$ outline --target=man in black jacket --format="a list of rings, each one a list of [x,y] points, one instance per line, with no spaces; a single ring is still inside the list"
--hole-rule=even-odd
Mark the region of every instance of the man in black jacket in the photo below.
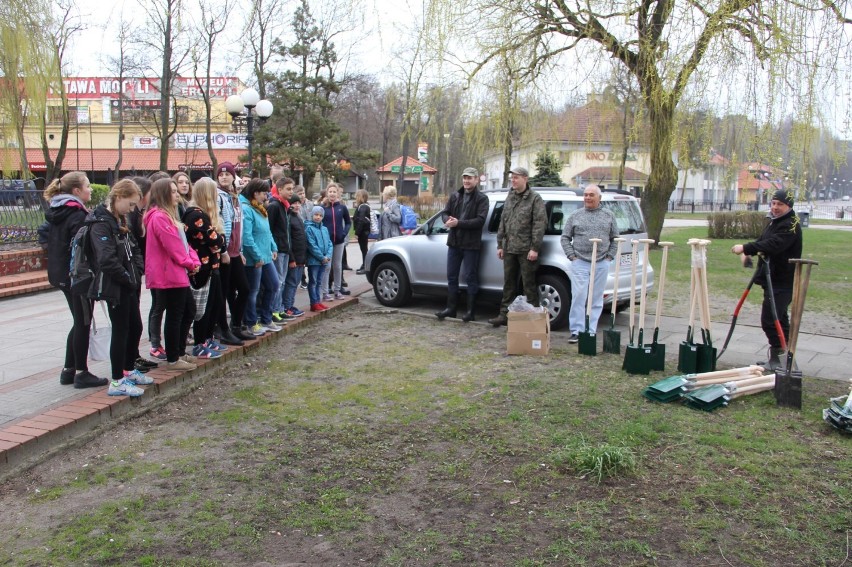
[[[770,206],[769,223],[759,238],[752,242],[734,245],[731,250],[733,254],[743,254],[747,257],[759,254],[760,270],[755,282],[764,288],[764,296],[761,315],[761,325],[770,345],[769,367],[773,370],[781,364],[780,359],[784,353],[774,322],[771,302],[774,302],[786,342],[789,338],[789,319],[787,310],[792,299],[794,278],[794,266],[787,261],[792,258],[801,258],[802,248],[802,236],[800,220],[793,209],[794,199],[791,191],[780,189],[773,195]],[[766,266],[768,262],[773,294],[770,293],[766,275]]]
[[[457,316],[459,277],[462,265],[464,265],[464,277],[467,287],[467,313],[461,318],[466,323],[475,319],[475,303],[479,288],[479,265],[482,231],[488,211],[488,198],[478,190],[479,174],[475,168],[469,167],[463,171],[463,186],[455,193],[451,195],[442,213],[443,224],[450,229],[447,240],[448,251],[447,260],[448,299],[446,308],[435,315],[440,319]]]

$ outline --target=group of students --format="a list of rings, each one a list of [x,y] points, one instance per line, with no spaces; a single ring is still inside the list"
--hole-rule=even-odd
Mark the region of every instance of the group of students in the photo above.
[[[330,184],[316,205],[306,201],[304,189],[274,168],[270,179],[245,178],[240,185],[233,163],[223,162],[216,168],[216,179],[202,178],[192,183],[187,173],[156,173],[148,177],[122,178],[111,187],[105,203],[88,210],[92,192],[86,173],[70,172],[50,184],[44,195],[49,204],[41,237],[47,248],[49,282],[63,292],[74,320],[66,342],[66,356],[59,383],[80,388],[107,386],[109,395],[142,395],[140,386],[154,382],[145,373],[163,363],[168,371],[180,372],[196,368],[195,359],[218,358],[227,348],[280,329],[287,321],[305,315],[294,303],[298,286],[307,287],[312,311],[324,311],[328,302],[350,295],[342,274],[346,243],[352,223],[348,209],[340,200],[342,186]],[[96,376],[87,368],[93,302],[103,300],[112,325],[109,379]],[[73,285],[70,272],[72,244],[82,226],[89,226],[85,249],[93,278],[85,286]],[[364,256],[370,229],[370,214],[366,190],[356,193],[355,231]],[[140,307],[142,278],[153,296],[148,320],[151,360],[140,355],[139,346],[143,328]],[[191,328],[193,346],[188,347]]]

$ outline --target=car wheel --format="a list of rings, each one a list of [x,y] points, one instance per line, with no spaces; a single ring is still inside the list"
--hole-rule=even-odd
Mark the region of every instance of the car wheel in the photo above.
[[[568,283],[565,279],[552,275],[542,275],[538,279],[540,298],[541,305],[545,307],[549,311],[551,328],[558,329],[567,326],[571,300],[570,287]]]
[[[405,305],[409,300],[411,296],[411,291],[407,274],[404,268],[399,262],[389,261],[381,264],[376,271],[373,280],[374,293],[378,301],[383,305],[391,307],[399,307]]]

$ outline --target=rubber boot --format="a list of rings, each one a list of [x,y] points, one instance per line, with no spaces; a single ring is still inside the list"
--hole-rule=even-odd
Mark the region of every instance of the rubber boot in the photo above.
[[[503,325],[503,326],[507,325],[508,321],[506,314],[501,312],[495,317],[488,320],[488,321],[492,326],[497,327]]]
[[[783,366],[781,358],[785,353],[786,351],[779,347],[770,347],[769,351],[770,357],[769,355],[768,366],[771,371],[773,371]]]
[[[447,317],[456,318],[457,314],[457,308],[458,296],[455,294],[448,296],[446,309],[435,313],[436,317],[442,320]]]
[[[465,322],[475,321],[476,294],[471,295],[469,294],[467,298],[467,311],[462,317],[462,321]]]

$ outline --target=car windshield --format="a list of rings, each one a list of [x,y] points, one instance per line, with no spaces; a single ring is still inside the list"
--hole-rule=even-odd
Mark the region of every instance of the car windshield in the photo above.
[[[646,231],[640,209],[631,199],[603,201],[602,205],[613,212],[621,235],[644,233]],[[584,205],[581,201],[547,201],[545,205],[547,217],[546,235],[561,235],[565,220],[572,212]],[[503,201],[496,203],[494,211],[488,226],[489,232],[497,232],[504,205]],[[433,229],[433,234],[438,227],[437,222]],[[443,229],[443,223],[439,224]]]

